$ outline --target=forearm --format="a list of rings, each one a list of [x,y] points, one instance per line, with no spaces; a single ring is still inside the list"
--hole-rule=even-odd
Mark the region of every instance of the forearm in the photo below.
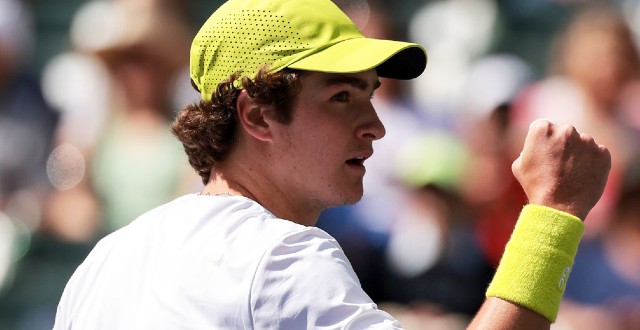
[[[529,330],[550,329],[551,322],[541,315],[531,310],[514,303],[495,297],[488,297],[468,328],[470,330],[488,329],[495,330],[518,329]]]

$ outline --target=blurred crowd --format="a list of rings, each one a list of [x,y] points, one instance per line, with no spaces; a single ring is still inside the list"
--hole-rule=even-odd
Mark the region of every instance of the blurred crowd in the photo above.
[[[388,135],[374,145],[375,155],[366,162],[365,195],[360,203],[325,211],[317,224],[338,239],[370,297],[410,329],[463,329],[483,301],[485,291],[526,198],[511,172],[511,164],[519,154],[529,123],[538,117],[572,125],[609,147],[614,161],[605,193],[586,220],[586,230],[554,329],[640,329],[640,47],[640,0],[599,1],[577,0],[336,0],[367,36],[415,41],[425,46],[430,60],[424,75],[411,82],[384,80],[372,99]],[[182,106],[199,99],[188,78],[188,48],[197,28],[223,1],[135,0],[45,1],[0,0],[0,329],[51,329],[63,286],[97,241],[150,209],[183,194],[199,192],[203,185],[189,166],[180,143],[169,133],[169,123]]]

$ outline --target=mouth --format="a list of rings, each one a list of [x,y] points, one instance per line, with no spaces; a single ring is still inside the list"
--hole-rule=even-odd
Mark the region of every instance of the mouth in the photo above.
[[[359,172],[360,174],[364,174],[366,170],[365,165],[364,167],[364,162],[373,155],[373,150],[367,150],[363,151],[353,155],[354,157],[346,160],[345,162],[348,167]]]
[[[364,166],[364,161],[368,158],[366,157],[358,157],[347,160],[346,162],[348,165],[357,166]]]

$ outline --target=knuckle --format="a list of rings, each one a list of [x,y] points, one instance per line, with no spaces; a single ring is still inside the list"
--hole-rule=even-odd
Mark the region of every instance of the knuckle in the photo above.
[[[564,124],[559,127],[558,130],[561,135],[568,138],[569,137],[570,137],[577,133],[577,132],[573,126],[569,124]]]
[[[550,121],[546,119],[537,119],[532,122],[531,122],[529,130],[533,133],[539,134],[543,134],[550,135],[553,130],[553,128],[554,124]]]
[[[611,154],[609,150],[606,146],[600,145],[599,148],[603,154],[609,164],[611,163],[612,159],[612,158]]]
[[[532,127],[541,128],[548,128],[552,126],[554,124],[550,121],[542,118],[543,119],[538,119],[534,120],[531,124]]]
[[[596,145],[595,141],[593,137],[585,133],[581,133],[580,136],[581,140],[588,144],[590,144],[595,146]]]

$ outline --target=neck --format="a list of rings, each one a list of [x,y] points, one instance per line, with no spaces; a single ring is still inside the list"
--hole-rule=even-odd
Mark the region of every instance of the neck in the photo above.
[[[232,159],[228,159],[216,169],[212,171],[210,180],[200,194],[206,195],[231,196],[243,196],[253,200],[264,207],[279,218],[291,221],[302,225],[311,226],[315,225],[322,210],[306,206],[303,200],[282,189],[274,180],[269,180],[270,176],[259,167],[246,166],[247,162],[237,162]]]

